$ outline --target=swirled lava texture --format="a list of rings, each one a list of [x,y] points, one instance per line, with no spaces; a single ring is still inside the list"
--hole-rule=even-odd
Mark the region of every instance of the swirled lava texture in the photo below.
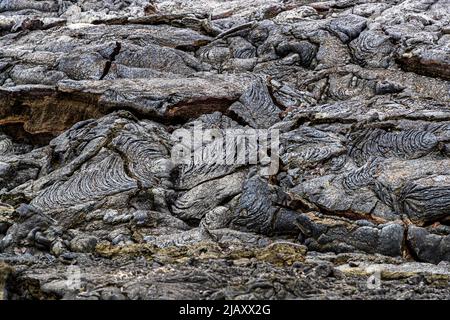
[[[341,0],[321,1],[299,0],[251,0],[233,1],[205,0],[70,0],[17,0],[0,2],[0,292],[4,298],[154,299],[177,298],[271,299],[310,298],[448,298],[450,251],[450,13],[449,0]],[[199,131],[210,136],[193,146],[193,156],[174,163],[174,150],[186,143],[174,138],[176,132],[195,138]],[[255,144],[239,140],[249,148],[230,156],[225,137],[231,134],[263,133]],[[366,283],[375,268],[380,271],[381,291]],[[255,148],[265,144],[277,148],[254,157]]]

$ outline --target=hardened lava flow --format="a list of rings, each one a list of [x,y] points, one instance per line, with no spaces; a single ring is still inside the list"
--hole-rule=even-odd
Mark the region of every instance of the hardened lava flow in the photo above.
[[[0,2],[0,298],[17,299],[448,299],[450,292],[450,8],[448,0],[327,0],[253,0],[231,1],[209,0],[9,0]],[[174,163],[173,151],[179,144],[174,132],[195,133],[198,127],[216,136],[193,147],[201,159],[228,148],[220,138],[231,132],[276,132],[276,148],[267,154],[274,167],[260,161],[232,161],[226,156],[202,162],[196,156]],[[250,148],[244,155],[251,159]]]

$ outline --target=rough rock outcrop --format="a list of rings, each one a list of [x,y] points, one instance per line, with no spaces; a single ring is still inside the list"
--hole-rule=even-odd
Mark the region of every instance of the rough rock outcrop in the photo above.
[[[385,293],[378,291],[373,298],[406,298],[400,289],[424,282],[430,287],[415,292],[414,298],[448,297],[450,250],[450,9],[447,0],[226,1],[157,0],[103,1],[16,0],[0,2],[0,261],[0,288],[7,298],[301,298],[329,296],[340,299],[372,272],[368,264],[374,263],[388,283]],[[231,133],[262,135],[265,131],[280,133],[248,144],[249,148],[228,158],[219,152],[226,149],[225,137]],[[210,138],[193,147],[193,156],[174,162],[174,151],[186,147],[177,139],[196,134],[198,128],[208,131]],[[276,150],[252,159],[251,148],[278,143]],[[68,285],[65,272],[69,264],[81,273],[75,286]],[[371,297],[370,291],[360,289],[352,297]],[[114,274],[117,266],[124,272],[123,277]],[[315,281],[298,280],[306,275]]]

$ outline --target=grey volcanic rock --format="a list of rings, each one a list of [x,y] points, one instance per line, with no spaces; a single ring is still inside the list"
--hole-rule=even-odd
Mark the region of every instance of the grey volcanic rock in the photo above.
[[[447,0],[269,1],[168,0],[94,1],[18,0],[0,2],[0,297],[10,298],[145,299],[183,298],[187,299],[384,298],[447,298],[449,294],[450,220],[450,13]],[[375,271],[382,278],[384,289],[371,291],[366,281]],[[67,287],[66,272],[82,272],[80,286]],[[275,145],[279,148],[253,155],[256,147]],[[228,135],[237,141],[236,153],[229,154]],[[191,145],[199,129],[203,130],[205,140]],[[185,155],[175,162],[175,153],[188,149],[194,153]],[[280,135],[263,136],[267,129]]]

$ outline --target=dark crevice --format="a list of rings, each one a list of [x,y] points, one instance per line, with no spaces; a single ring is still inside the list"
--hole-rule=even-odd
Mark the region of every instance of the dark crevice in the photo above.
[[[217,112],[217,111],[226,114],[228,111],[230,106],[236,101],[235,99],[219,98],[207,98],[203,100],[198,99],[188,103],[184,102],[170,106],[166,112],[164,117],[162,120],[163,123],[178,124],[183,124],[197,118],[202,115]]]
[[[367,220],[377,225],[380,224],[388,222],[386,221],[374,218],[370,213],[361,213],[348,210],[349,211],[332,211],[322,207],[318,206],[317,207],[317,211],[322,214],[326,216],[333,217],[338,217],[347,219],[353,221],[363,220]]]
[[[213,27],[204,23],[208,17],[204,16],[200,16],[196,17],[198,20],[198,24],[195,26],[187,24],[182,22],[182,19],[187,16],[184,14],[172,14],[166,15],[156,14],[152,14],[141,17],[134,18],[122,17],[113,18],[104,20],[100,19],[92,21],[92,24],[97,25],[141,25],[152,26],[165,25],[181,29],[190,29],[194,31],[199,32],[208,36],[216,36],[221,33]]]
[[[112,63],[120,52],[121,48],[121,44],[120,42],[116,42],[116,45],[114,49],[104,67],[104,69],[102,75],[99,79],[99,80],[103,80],[108,74],[110,70]]]
[[[240,125],[246,127],[244,126],[249,126],[249,123],[246,121],[236,113],[234,111],[230,110],[229,110],[224,114]]]
[[[285,111],[286,109],[286,107],[278,103],[277,100],[274,95],[275,91],[272,85],[268,84],[270,85],[267,85],[268,90],[270,98],[271,98],[273,104],[277,106],[280,110]]]
[[[0,133],[4,133],[13,140],[13,142],[17,143],[30,145],[36,147],[40,147],[48,145],[51,140],[56,136],[56,134],[44,132],[42,133],[31,133],[27,132],[24,128],[24,122],[19,122],[17,123],[11,123],[0,125]]]
[[[299,118],[297,121],[296,126],[299,127],[304,125],[309,122],[309,126],[324,124],[343,124],[341,125],[349,124],[353,124],[358,123],[358,119],[349,119],[327,118],[314,118],[315,114],[311,114],[304,117]]]
[[[404,224],[404,232],[402,245],[403,253],[405,257],[405,258],[409,258],[415,261],[419,262],[423,262],[418,256],[415,251],[408,239],[408,225],[405,221]]]
[[[124,111],[129,113],[135,118],[139,120],[150,120],[159,122],[166,125],[170,123],[168,120],[163,118],[154,112],[142,112],[131,107],[123,106],[112,106],[114,107],[109,107],[107,111],[104,115],[110,114],[116,112]]]

